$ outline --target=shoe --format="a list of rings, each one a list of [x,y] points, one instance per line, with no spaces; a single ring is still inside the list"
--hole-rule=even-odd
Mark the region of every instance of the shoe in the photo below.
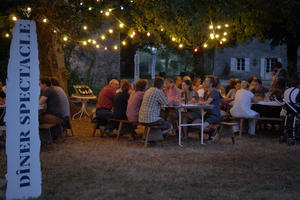
[[[256,136],[252,134],[248,133],[249,138],[255,138]]]
[[[215,139],[216,139],[218,135],[217,130],[217,128],[213,128],[212,131],[208,131],[210,132],[209,141],[215,141]]]
[[[99,128],[100,132],[100,137],[103,137],[104,135],[104,127],[101,127]]]

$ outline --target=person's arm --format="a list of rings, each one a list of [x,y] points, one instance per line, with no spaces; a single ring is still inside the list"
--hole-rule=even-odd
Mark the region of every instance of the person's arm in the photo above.
[[[162,90],[159,90],[158,95],[158,102],[162,105],[168,105],[170,103],[166,96],[165,95]]]
[[[45,104],[47,99],[49,99],[45,96],[41,96],[39,100],[39,105],[41,105]]]

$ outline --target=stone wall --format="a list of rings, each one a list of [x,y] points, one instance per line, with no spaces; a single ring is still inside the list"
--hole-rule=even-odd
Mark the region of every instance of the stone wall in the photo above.
[[[251,76],[256,76],[262,79],[266,79],[265,77],[261,77],[261,66],[262,58],[279,58],[284,68],[286,68],[287,63],[286,52],[286,45],[277,46],[273,48],[269,45],[271,41],[267,41],[264,43],[260,43],[256,38],[252,42],[248,42],[243,45],[238,45],[234,48],[229,48],[219,49],[215,51],[214,60],[214,74],[225,78],[234,77],[242,79],[245,79]],[[234,71],[230,71],[231,63],[231,58],[249,58],[249,71],[242,71],[238,72]],[[229,74],[224,74],[225,66],[229,67]]]

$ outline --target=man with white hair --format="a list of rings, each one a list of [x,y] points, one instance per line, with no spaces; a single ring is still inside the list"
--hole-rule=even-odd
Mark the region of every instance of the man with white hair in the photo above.
[[[249,83],[246,81],[242,81],[241,85],[241,89],[236,92],[235,98],[233,102],[233,106],[230,110],[230,112],[233,117],[242,118],[250,118],[248,121],[249,128],[248,132],[251,136],[255,136],[255,132],[256,120],[252,119],[250,119],[256,117],[260,114],[251,109],[251,101],[255,102],[257,101],[254,95],[250,90],[249,92]],[[234,127],[233,126],[234,132],[238,132],[238,127]],[[240,127],[241,130],[244,127]]]
[[[113,113],[112,110],[114,99],[116,95],[116,91],[119,87],[119,81],[115,79],[112,79],[107,86],[104,87],[100,92],[98,96],[98,101],[96,107],[96,115],[98,120],[103,120],[108,119],[113,117]],[[107,132],[109,131],[104,131]]]

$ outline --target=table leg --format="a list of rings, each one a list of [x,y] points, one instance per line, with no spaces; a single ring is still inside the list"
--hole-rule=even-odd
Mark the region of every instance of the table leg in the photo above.
[[[89,115],[87,111],[86,106],[88,100],[84,99],[81,100],[82,105],[80,111],[74,114],[72,118],[75,119],[76,116],[79,115],[79,118],[80,120],[85,113],[88,117]]]
[[[201,144],[203,144],[203,140],[204,128],[204,110],[205,109],[201,108],[201,124],[202,122],[201,129]]]

